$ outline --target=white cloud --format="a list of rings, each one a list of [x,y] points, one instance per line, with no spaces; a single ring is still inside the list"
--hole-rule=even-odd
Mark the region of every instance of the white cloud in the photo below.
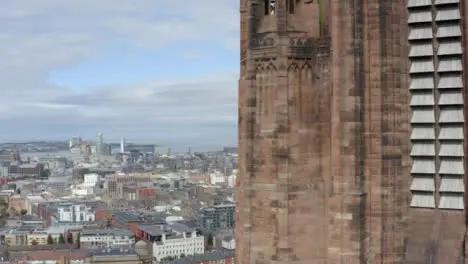
[[[74,1],[52,0],[3,0],[0,12],[0,90],[0,122],[9,126],[1,125],[0,140],[18,139],[28,135],[42,137],[65,136],[72,132],[88,134],[107,128],[112,135],[133,132],[150,138],[152,133],[159,135],[172,131],[168,138],[176,137],[175,128],[186,122],[192,129],[184,132],[190,137],[191,132],[195,138],[208,138],[211,134],[207,129],[211,126],[227,126],[234,130],[237,118],[237,76],[231,74],[209,77],[202,80],[160,80],[130,87],[113,87],[98,89],[88,94],[75,94],[66,87],[58,87],[46,83],[50,71],[75,64],[90,59],[114,42],[122,42],[141,47],[159,49],[171,44],[201,40],[213,42],[235,51],[238,45],[238,0],[204,0],[200,1],[184,0],[173,1],[161,0],[90,0]],[[199,52],[187,50],[187,56],[201,56]],[[236,131],[226,137],[232,138]],[[217,132],[211,132],[215,137]]]

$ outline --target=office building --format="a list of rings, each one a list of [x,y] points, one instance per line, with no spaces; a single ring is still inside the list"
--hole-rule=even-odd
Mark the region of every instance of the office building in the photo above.
[[[205,229],[211,230],[224,229],[231,229],[235,227],[235,204],[230,203],[228,204],[223,204],[207,207],[201,209],[200,226]]]

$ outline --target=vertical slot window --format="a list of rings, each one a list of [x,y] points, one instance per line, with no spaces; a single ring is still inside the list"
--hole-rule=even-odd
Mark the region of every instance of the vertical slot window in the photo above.
[[[276,0],[265,0],[264,3],[264,14],[267,15],[273,15],[275,12],[276,4]]]
[[[288,0],[287,3],[288,13],[290,14],[294,14],[295,12],[295,1],[297,0]]]

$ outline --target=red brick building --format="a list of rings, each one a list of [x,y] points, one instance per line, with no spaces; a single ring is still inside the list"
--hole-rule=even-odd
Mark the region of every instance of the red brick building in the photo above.
[[[139,199],[144,198],[156,198],[156,189],[154,188],[140,188],[138,191],[138,197]]]
[[[215,250],[217,251],[206,252],[205,254],[188,256],[168,263],[169,264],[233,264],[235,259],[234,256],[234,252],[230,250]]]
[[[107,221],[109,217],[108,211],[106,207],[104,206],[100,206],[102,207],[98,207],[95,211],[95,221]]]
[[[242,0],[241,5],[241,73],[239,85],[239,178],[237,191],[236,250],[236,263],[241,264],[295,264],[323,264],[403,263],[405,256],[404,224],[407,217],[410,165],[410,105],[408,85],[407,0],[348,0]]]

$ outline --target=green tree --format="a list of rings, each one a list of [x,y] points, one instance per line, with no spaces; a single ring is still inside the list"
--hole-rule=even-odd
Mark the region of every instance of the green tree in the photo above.
[[[47,238],[47,244],[54,244],[54,240],[50,234],[49,234]]]
[[[41,171],[39,177],[41,179],[48,179],[50,175],[50,171],[49,169],[45,169]]]
[[[173,261],[177,258],[173,256],[169,256],[161,259],[163,262],[168,262]]]
[[[34,240],[30,243],[33,245],[38,245],[38,241],[36,240]]]
[[[81,238],[81,233],[78,233],[77,235],[76,242],[79,249],[81,245],[80,236]]]
[[[212,249],[214,245],[214,239],[212,234],[210,233],[209,232],[207,239],[207,249]]]
[[[2,199],[0,199],[0,227],[1,227],[5,226],[6,222],[6,218],[7,220],[9,216],[8,209],[8,202],[6,200]]]
[[[180,258],[182,258],[186,257],[186,256],[183,252],[180,256]]]
[[[66,242],[64,237],[63,234],[60,234],[58,242],[60,244],[65,244]]]

